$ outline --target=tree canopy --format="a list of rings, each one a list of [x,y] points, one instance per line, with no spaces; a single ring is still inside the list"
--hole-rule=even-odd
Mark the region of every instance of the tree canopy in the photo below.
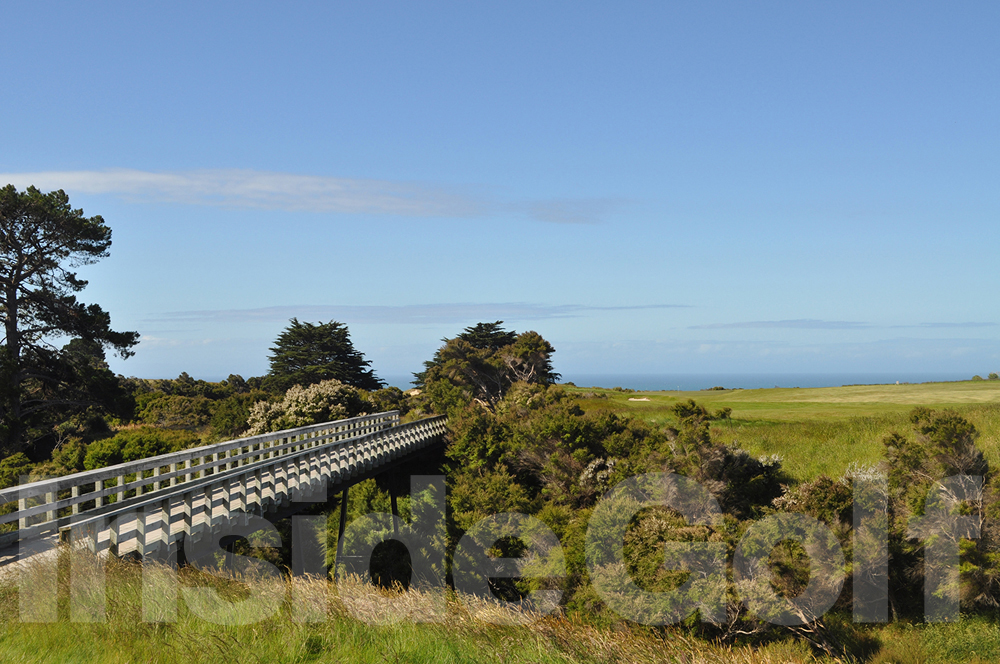
[[[544,385],[554,384],[560,376],[552,368],[551,355],[556,351],[541,335],[533,331],[521,333],[503,330],[501,320],[491,323],[481,323],[467,328],[455,338],[446,338],[432,360],[424,362],[425,370],[415,375],[417,385],[424,388],[434,381],[444,379],[468,392],[471,398],[492,410],[515,382]]]
[[[86,217],[81,209],[72,209],[67,195],[61,190],[43,193],[33,186],[22,192],[9,185],[0,190],[0,308],[5,334],[0,350],[0,446],[8,453],[19,450],[47,433],[60,414],[100,403],[115,393],[115,379],[106,366],[104,352],[108,348],[127,358],[138,341],[138,332],[117,332],[111,329],[110,315],[98,305],[78,302],[75,295],[88,284],[71,269],[93,263],[109,255],[111,230],[100,216]],[[70,341],[62,349],[55,346],[58,339]]]
[[[277,338],[275,346],[271,348],[270,369],[264,386],[274,391],[285,391],[295,385],[307,386],[327,380],[335,379],[347,385],[366,390],[377,390],[384,386],[384,382],[377,378],[369,367],[371,363],[352,344],[347,326],[336,321],[314,324],[292,318],[289,325]]]

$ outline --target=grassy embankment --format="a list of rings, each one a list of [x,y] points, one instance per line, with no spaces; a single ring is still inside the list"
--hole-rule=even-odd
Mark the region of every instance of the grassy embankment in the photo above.
[[[783,388],[740,390],[630,392],[584,387],[567,387],[585,410],[610,410],[638,417],[658,426],[673,424],[672,406],[679,401],[693,399],[713,411],[726,407],[732,408],[731,421],[714,421],[711,431],[713,440],[736,443],[756,456],[776,454],[782,457],[784,467],[795,479],[806,480],[822,473],[835,477],[840,476],[850,463],[873,464],[881,458],[883,437],[893,430],[905,435],[912,434],[908,414],[917,406],[955,410],[974,424],[980,432],[978,444],[993,467],[1000,467],[1000,381],[965,381],[960,382],[820,388]]]
[[[280,610],[271,617],[243,625],[218,625],[200,618],[181,600],[175,622],[143,622],[141,567],[116,560],[106,567],[106,611],[102,623],[68,622],[68,575],[60,575],[59,622],[50,623],[19,622],[17,590],[7,584],[0,584],[0,605],[6,609],[0,616],[0,662],[32,664],[67,663],[92,664],[186,664],[231,661],[285,664],[341,662],[414,662],[434,664],[469,662],[527,663],[563,663],[672,662],[690,664],[797,664],[865,661],[874,664],[943,664],[962,661],[974,664],[1000,661],[1000,624],[980,616],[957,624],[862,626],[842,625],[840,630],[868,643],[864,659],[837,659],[814,654],[805,643],[790,638],[760,647],[708,643],[677,627],[654,631],[623,624],[598,628],[576,619],[535,616],[497,608],[479,600],[450,596],[444,616],[429,616],[430,597],[419,591],[404,593],[382,592],[352,579],[340,582],[339,591],[329,582],[318,578],[298,585],[294,602],[288,598],[286,585],[254,585],[255,596],[284,597]],[[211,586],[232,601],[246,600],[250,593],[239,584],[212,579],[187,570],[180,575],[184,586]],[[85,574],[75,582],[84,597],[94,597],[100,585],[99,575]],[[312,618],[310,623],[294,617],[296,611]],[[526,619],[532,622],[521,627],[510,624]]]
[[[198,617],[182,600],[175,621],[162,623],[143,622],[141,566],[113,560],[106,568],[106,621],[93,623],[67,621],[69,588],[65,570],[60,577],[60,622],[32,623],[17,621],[18,597],[12,587],[0,585],[0,602],[6,609],[0,618],[0,661],[29,663],[172,664],[225,661],[282,663],[331,662],[427,662],[582,663],[641,662],[772,663],[813,661],[806,645],[792,641],[769,644],[766,648],[710,644],[677,630],[656,635],[640,628],[600,629],[575,620],[519,613],[477,599],[449,597],[445,614],[431,615],[432,599],[423,591],[400,593],[380,591],[355,579],[342,580],[338,587],[320,578],[298,583],[294,601],[290,600],[284,583],[256,583],[254,596],[284,598],[278,614],[246,625],[218,625]],[[250,593],[235,582],[223,582],[185,569],[181,574],[182,586],[211,586],[234,603],[247,599]],[[93,597],[102,584],[92,565],[82,564],[85,571],[73,584],[83,597]],[[41,569],[28,570],[35,584],[43,585]],[[238,607],[231,615],[239,619],[248,613]],[[63,552],[62,565],[67,568],[68,552]]]
[[[288,599],[284,583],[255,585],[255,595],[285,597],[278,614],[246,625],[223,626],[198,618],[182,601],[175,622],[157,623],[143,621],[141,567],[117,560],[106,567],[106,620],[94,623],[68,622],[66,574],[61,575],[60,622],[30,623],[17,621],[18,597],[12,587],[0,584],[0,604],[7,609],[0,618],[0,661],[5,663],[184,664],[225,661],[285,664],[340,662],[415,662],[441,664],[465,662],[544,663],[682,662],[686,664],[763,664],[854,661],[814,655],[805,643],[787,639],[758,648],[707,643],[682,629],[649,630],[625,625],[600,629],[573,619],[534,616],[502,609],[474,599],[450,597],[444,616],[430,616],[431,599],[423,592],[393,593],[380,591],[351,579],[341,582],[339,594],[328,581],[316,579],[299,584],[294,602]],[[911,626],[899,624],[861,629],[873,648],[867,661],[876,664],[901,663],[1000,662],[1000,627],[994,622],[978,618],[953,624]],[[209,585],[232,601],[246,600],[248,592],[239,585],[185,571],[181,575],[182,585]],[[92,572],[76,579],[83,596],[93,597],[100,585],[100,577]],[[292,612],[310,616],[312,623],[295,619]],[[533,622],[522,627],[510,624],[526,618]]]

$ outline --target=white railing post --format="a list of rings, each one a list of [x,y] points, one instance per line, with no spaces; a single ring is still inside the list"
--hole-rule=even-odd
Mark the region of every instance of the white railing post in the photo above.
[[[209,531],[211,531],[214,512],[214,488],[211,483],[210,483],[205,486],[203,493],[203,511],[206,525]]]
[[[45,501],[47,505],[51,505],[57,502],[57,492],[47,492],[45,495]],[[56,516],[57,512],[54,510],[48,510],[45,514],[45,522],[51,522],[56,521]]]
[[[263,504],[262,483],[262,474],[259,468],[254,471],[253,505],[254,504],[261,508]],[[258,513],[262,513],[263,509],[258,509]]]
[[[28,507],[26,498],[20,497],[18,500],[18,508],[19,512],[24,512]],[[19,525],[19,529],[24,529],[28,527],[27,521],[27,517],[21,517],[18,521]]]
[[[184,492],[182,499],[182,528],[186,536],[190,536],[193,532],[194,518],[194,494],[191,492]]]
[[[119,556],[120,519],[112,515],[108,520],[109,541],[108,548],[110,555]]]

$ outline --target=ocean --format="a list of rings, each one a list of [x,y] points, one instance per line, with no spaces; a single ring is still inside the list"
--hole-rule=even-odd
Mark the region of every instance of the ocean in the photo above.
[[[972,375],[963,373],[917,372],[882,373],[770,373],[748,374],[726,373],[684,374],[590,374],[569,372],[562,375],[561,382],[572,382],[579,387],[596,387],[607,388],[620,387],[646,391],[665,390],[698,391],[716,387],[752,389],[782,387],[831,387],[847,385],[911,383],[959,381],[972,379]],[[400,376],[383,376],[389,385],[405,390],[412,388],[412,375]]]

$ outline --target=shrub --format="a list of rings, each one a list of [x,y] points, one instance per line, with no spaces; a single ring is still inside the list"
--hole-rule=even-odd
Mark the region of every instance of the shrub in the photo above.
[[[158,393],[150,393],[139,398],[139,411],[137,415],[137,420],[145,424],[166,428],[189,429],[197,429],[210,423],[212,415],[212,401],[202,396],[191,397]]]
[[[830,525],[842,524],[847,525],[851,524],[853,516],[853,491],[848,479],[835,480],[825,475],[821,475],[811,481],[800,484],[793,489],[786,490],[785,494],[774,500],[773,505],[780,511],[805,513]]]
[[[24,453],[17,453],[0,460],[0,489],[18,485],[21,476],[29,475],[34,465]]]
[[[731,420],[732,407],[723,407],[714,414],[712,419],[721,420]]]
[[[95,469],[168,453],[200,445],[201,439],[189,432],[149,427],[142,427],[120,432],[113,437],[91,443],[87,448],[84,465],[87,470]]]
[[[409,409],[409,405],[406,394],[397,387],[387,387],[368,393],[362,393],[367,401],[371,404],[370,408],[372,412],[383,412],[395,410],[399,411],[401,417],[407,413]]]
[[[352,417],[364,414],[371,405],[362,399],[357,389],[344,384],[337,380],[327,380],[305,387],[297,385],[290,388],[280,402],[260,401],[254,404],[250,410],[248,435],[253,435]]]
[[[912,589],[921,587],[924,573],[919,554],[920,544],[912,541],[907,535],[906,528],[911,517],[923,514],[927,508],[928,492],[938,479],[959,474],[985,477],[986,485],[981,503],[970,507],[985,516],[998,510],[997,493],[987,460],[975,444],[978,434],[976,427],[955,412],[948,410],[937,412],[927,408],[915,408],[909,417],[916,434],[914,440],[895,432],[884,439],[886,467],[888,471],[890,547],[890,589],[896,596],[896,608],[902,612],[915,614],[921,609],[921,598]],[[996,554],[1000,534],[990,527],[988,519],[979,539],[961,543],[962,582],[961,597],[964,607],[995,607],[1000,590],[1000,561]]]
[[[249,420],[252,406],[257,402],[266,399],[266,394],[258,389],[251,392],[236,394],[217,402],[212,410],[211,428],[212,434],[218,440],[236,438],[245,433],[250,428]]]

